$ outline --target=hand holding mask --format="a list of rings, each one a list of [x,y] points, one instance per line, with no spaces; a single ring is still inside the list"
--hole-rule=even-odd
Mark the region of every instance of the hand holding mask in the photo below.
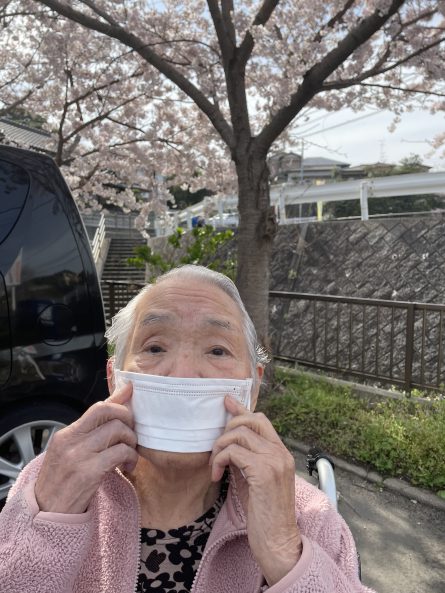
[[[115,369],[115,381],[117,389],[130,381],[133,385],[133,394],[130,405],[135,419],[135,430],[138,440],[138,444],[144,447],[158,450],[174,452],[206,452],[212,450],[214,442],[223,433],[227,423],[231,417],[224,404],[225,396],[230,395],[245,407],[249,409],[252,379],[241,380],[212,378],[187,378],[169,377],[122,371]]]

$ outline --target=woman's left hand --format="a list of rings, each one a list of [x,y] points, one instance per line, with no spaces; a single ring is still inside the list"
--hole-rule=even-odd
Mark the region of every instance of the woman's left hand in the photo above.
[[[212,480],[216,481],[220,480],[226,467],[231,465],[239,469],[245,477],[248,487],[247,526],[249,545],[270,587],[286,575],[295,565],[301,556],[302,544],[295,516],[295,466],[293,457],[283,444],[272,425],[264,414],[251,412],[231,397],[225,397],[226,409],[234,416],[227,424],[224,434],[216,440],[209,463],[212,467]]]

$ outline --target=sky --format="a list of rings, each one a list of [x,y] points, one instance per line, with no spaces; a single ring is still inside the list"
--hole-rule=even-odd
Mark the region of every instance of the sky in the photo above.
[[[301,129],[301,134],[304,138],[304,157],[324,157],[348,163],[352,166],[368,163],[381,162],[396,163],[412,154],[418,154],[424,163],[432,167],[432,170],[445,170],[445,148],[433,150],[427,142],[436,135],[445,131],[445,114],[431,114],[426,111],[417,110],[403,115],[395,131],[391,133],[388,129],[395,116],[390,112],[378,110],[359,113],[347,109],[334,113],[321,112],[312,114],[311,119],[312,123],[305,124]],[[298,134],[286,149],[301,154],[301,141]]]

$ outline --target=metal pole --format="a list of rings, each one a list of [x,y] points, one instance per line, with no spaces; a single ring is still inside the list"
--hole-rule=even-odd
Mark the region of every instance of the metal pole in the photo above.
[[[305,139],[301,138],[301,150],[300,169],[300,184],[303,184],[304,180],[304,140]]]
[[[361,218],[364,222],[365,221],[369,219],[368,206],[368,186],[367,182],[362,182],[360,185],[360,196],[361,214]]]
[[[316,463],[316,469],[318,474],[319,482],[319,487],[327,496],[333,506],[337,511],[337,494],[335,478],[334,471],[332,466],[328,460],[324,458],[320,458]]]
[[[108,286],[109,294],[109,310],[110,320],[115,314],[115,284],[112,282],[110,282],[106,284]]]
[[[412,372],[414,348],[414,331],[415,311],[415,307],[414,303],[407,304],[407,317],[406,340],[405,365],[405,388],[407,392],[411,391],[412,376]]]

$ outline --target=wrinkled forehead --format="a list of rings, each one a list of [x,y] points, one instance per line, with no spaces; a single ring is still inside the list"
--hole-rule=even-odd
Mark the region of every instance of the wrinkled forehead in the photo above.
[[[207,322],[224,327],[245,337],[243,318],[243,314],[235,300],[220,287],[204,280],[192,278],[175,277],[163,280],[154,285],[143,295],[135,311],[135,328],[147,319],[158,317],[162,319],[173,321],[181,318],[197,324]]]

